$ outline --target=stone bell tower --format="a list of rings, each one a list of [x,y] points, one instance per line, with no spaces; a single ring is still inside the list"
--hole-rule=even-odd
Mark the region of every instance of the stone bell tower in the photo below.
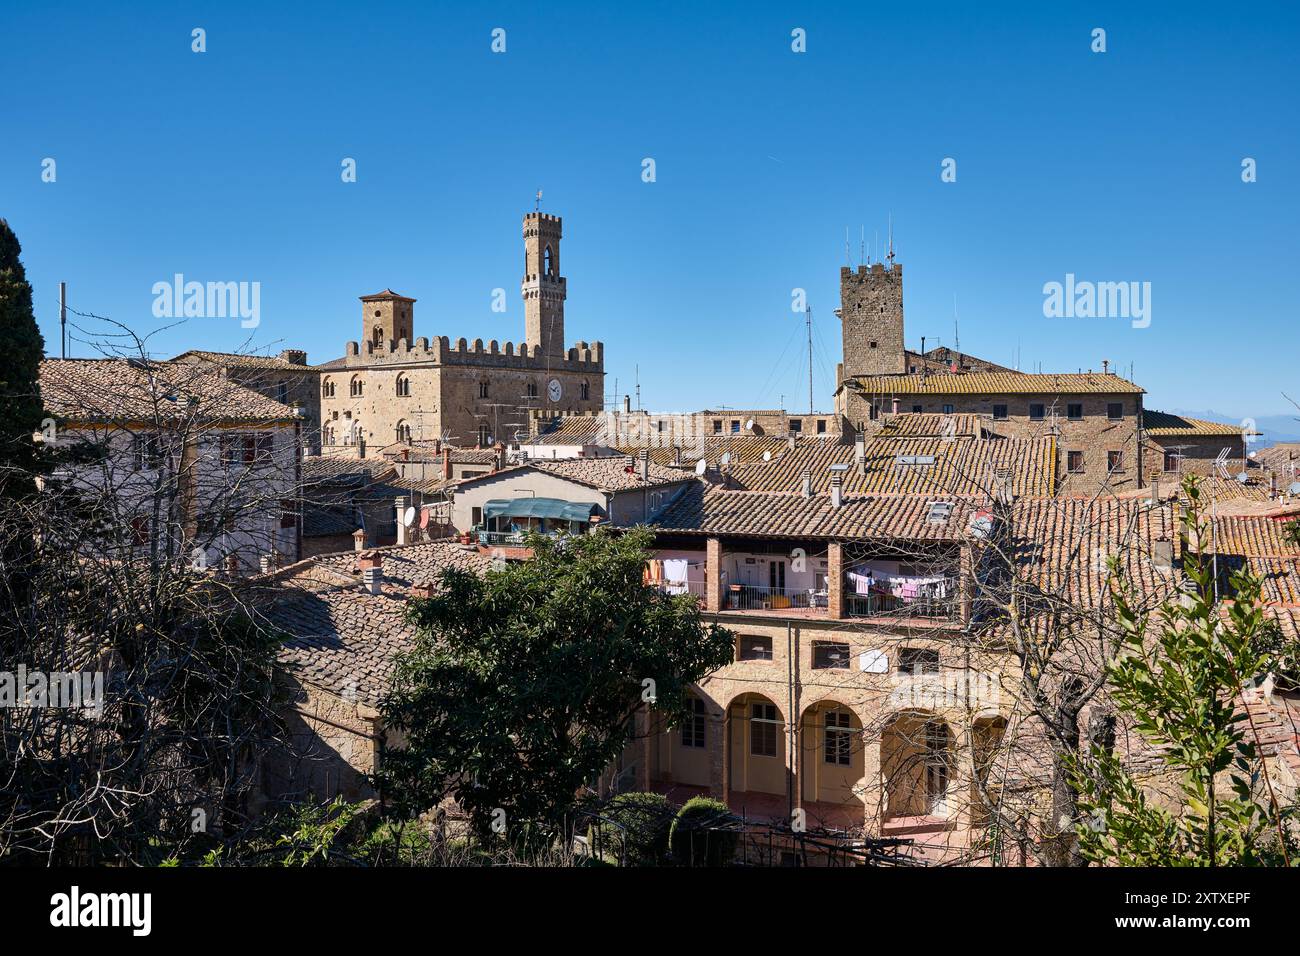
[[[525,271],[521,286],[525,307],[525,341],[531,347],[540,346],[544,355],[561,358],[565,355],[564,336],[564,304],[566,296],[566,280],[560,273],[559,257],[562,223],[561,217],[535,212],[524,215],[523,232],[525,243]]]
[[[384,350],[387,343],[405,339],[408,343],[412,343],[413,317],[413,306],[416,300],[396,293],[389,288],[379,293],[359,297],[362,304],[362,320],[361,343],[369,342],[378,352]]]

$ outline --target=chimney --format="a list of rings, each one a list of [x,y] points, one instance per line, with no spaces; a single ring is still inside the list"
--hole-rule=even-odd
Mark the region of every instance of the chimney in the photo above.
[[[366,443],[363,435],[358,435],[358,441],[357,445],[358,449],[358,457],[364,460],[366,453]]]
[[[1152,547],[1152,562],[1154,567],[1160,570],[1172,571],[1173,565],[1173,545],[1171,540],[1163,539],[1154,541]]]
[[[396,520],[396,543],[400,546],[409,544],[409,529],[405,521],[405,515],[408,500],[406,496],[396,496],[395,500]]]
[[[240,566],[239,559],[236,553],[232,553],[226,556],[225,562],[227,574],[233,578],[239,576]]]
[[[640,449],[638,457],[638,472],[640,480],[644,483],[648,483],[649,479],[648,469],[649,459],[648,449]]]
[[[273,548],[271,551],[259,557],[259,565],[260,571],[264,574],[269,573],[277,569],[279,555]]]
[[[1278,481],[1276,472],[1270,472],[1270,486],[1269,497],[1275,499],[1278,495]]]
[[[631,410],[631,402],[630,395],[625,395],[623,401],[623,410],[624,414],[630,414]]]
[[[452,471],[451,453],[449,448],[445,447],[442,450],[442,477],[444,481],[451,479]]]
[[[838,472],[831,475],[831,489],[830,493],[831,507],[838,510],[842,504],[842,474]]]
[[[680,466],[682,463],[682,449],[680,445],[674,445],[674,464]]]
[[[892,399],[892,414],[896,415],[899,413],[900,403],[900,399],[895,395]]]
[[[499,441],[493,445],[494,454],[493,461],[493,465],[494,471],[500,471],[505,468],[506,460],[506,450],[504,444]]]
[[[791,431],[787,437],[787,442],[789,450],[793,450],[796,448],[798,439],[798,433]]]
[[[366,532],[362,529],[357,529],[353,534],[354,550],[360,552],[364,550],[366,546]]]
[[[358,559],[358,564],[361,570],[363,583],[367,592],[373,595],[382,593],[383,576],[382,565],[382,555],[376,551],[368,551],[361,554]]]
[[[865,472],[865,448],[866,444],[865,437],[860,434],[855,438],[854,451],[854,457],[855,463],[860,472]]]
[[[1109,360],[1103,360],[1102,364],[1103,366],[1103,374],[1108,374],[1109,370]]]
[[[411,596],[416,599],[430,599],[435,596],[436,586],[430,582],[421,582],[413,585],[411,589]]]
[[[805,468],[802,473],[802,497],[809,500],[812,496],[812,476],[810,468]]]

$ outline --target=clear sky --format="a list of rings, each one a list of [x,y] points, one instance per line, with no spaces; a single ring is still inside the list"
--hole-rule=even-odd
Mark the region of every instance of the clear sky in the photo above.
[[[19,235],[48,351],[58,353],[57,281],[69,282],[69,305],[146,331],[168,323],[153,317],[153,285],[181,272],[188,280],[260,282],[261,325],[250,333],[234,318],[194,318],[150,340],[159,356],[193,348],[306,348],[313,363],[337,357],[360,333],[358,296],[389,287],[416,298],[415,335],[522,340],[520,218],[543,188],[542,210],[564,216],[567,338],[606,342],[608,396],[630,391],[637,364],[645,408],[807,406],[807,364],[790,290],[804,287],[814,314],[816,405],[828,409],[839,348],[838,277],[849,227],[852,261],[893,223],[897,260],[904,264],[907,343],[953,344],[955,296],[962,349],[1001,363],[1049,371],[1132,366],[1150,407],[1207,409],[1250,417],[1285,412],[1296,374],[1300,12],[1295,4],[708,3],[551,3],[447,5],[315,2],[277,11],[262,3],[4,4],[0,12],[0,211]],[[1127,319],[1044,318],[1044,282],[1079,280],[1151,282],[1151,325],[1135,329]],[[492,312],[492,289],[507,289],[508,311]],[[357,182],[341,182],[343,158],[356,159]],[[1243,158],[1256,160],[1258,182],[1242,183]],[[206,53],[191,52],[193,28],[206,29]],[[941,182],[943,159],[956,159],[957,181]],[[1095,27],[1106,29],[1106,53],[1091,52]],[[806,30],[806,53],[791,51],[793,29]],[[496,27],[506,29],[506,53],[491,52]],[[42,182],[43,159],[56,160],[56,182]],[[654,158],[656,182],[642,182],[643,159]]]

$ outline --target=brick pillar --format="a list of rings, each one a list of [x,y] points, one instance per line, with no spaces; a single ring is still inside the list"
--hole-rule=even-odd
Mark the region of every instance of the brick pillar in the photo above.
[[[708,722],[708,734],[710,777],[710,796],[727,803],[730,786],[726,741],[727,729],[726,712],[719,710],[710,712]]]
[[[722,555],[720,539],[711,537],[706,541],[706,565],[705,569],[706,585],[706,596],[705,609],[714,612],[720,611],[722,607],[721,574],[721,559]]]
[[[838,542],[828,543],[827,556],[828,597],[828,618],[837,620],[844,618],[844,582],[842,544]]]

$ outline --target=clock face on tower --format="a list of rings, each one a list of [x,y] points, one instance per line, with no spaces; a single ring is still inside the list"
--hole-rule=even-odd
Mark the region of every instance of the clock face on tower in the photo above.
[[[562,395],[562,389],[561,384],[558,379],[553,378],[549,381],[547,386],[549,399],[553,402],[559,402]]]

